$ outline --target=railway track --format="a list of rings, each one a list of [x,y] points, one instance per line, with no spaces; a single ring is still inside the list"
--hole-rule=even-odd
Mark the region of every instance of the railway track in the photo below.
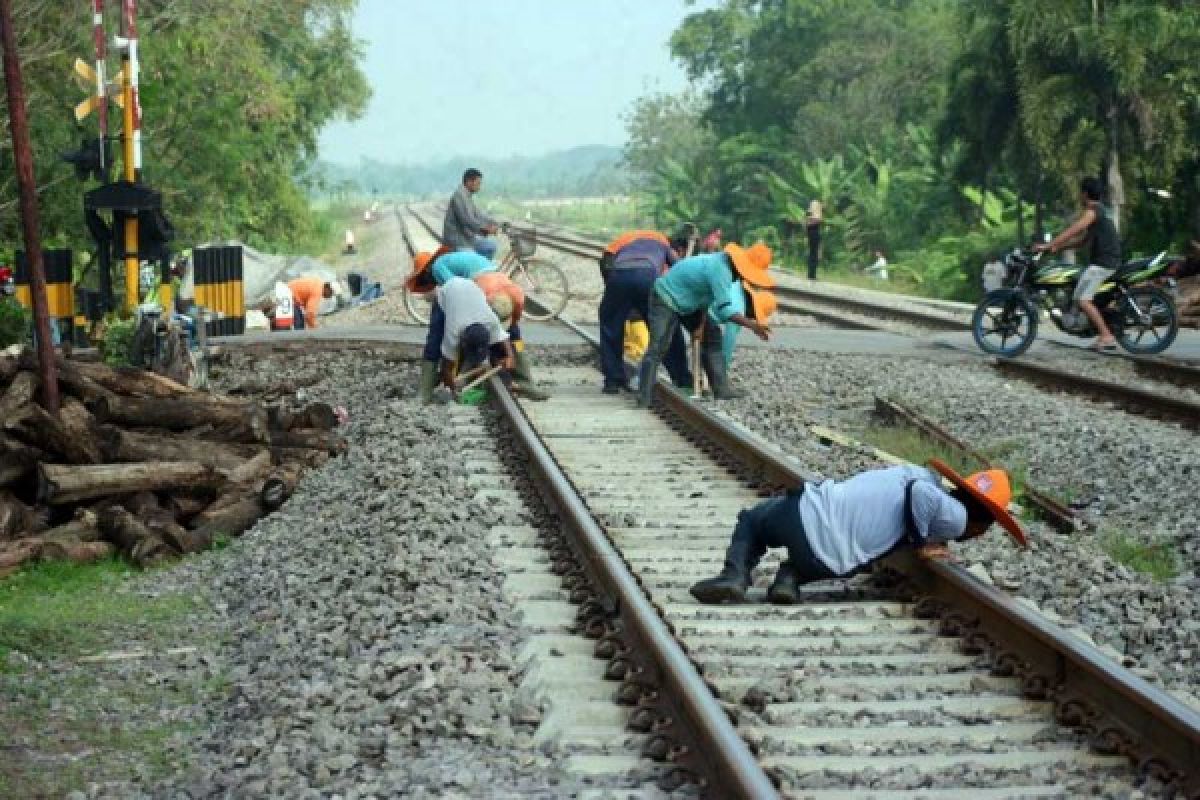
[[[1123,410],[1178,422],[1193,429],[1200,424],[1200,403],[1189,399],[1128,385],[1082,373],[1065,370],[1029,358],[992,360],[993,368],[1038,385],[1113,403]],[[791,286],[776,286],[780,311],[808,315],[839,327],[895,332],[888,320],[898,320],[932,330],[947,331],[969,331],[969,321],[943,310],[891,305],[853,296],[835,296],[825,292]],[[1161,357],[1150,358],[1128,357],[1128,361],[1138,373],[1147,378],[1190,389],[1200,389],[1200,366]],[[545,231],[539,227],[535,232],[544,246],[581,257],[598,258],[603,245],[579,236]],[[522,227],[527,232],[535,229]]]
[[[810,585],[800,606],[701,606],[686,593],[691,583],[718,570],[735,514],[767,491],[803,480],[801,472],[759,442],[666,389],[657,416],[633,410],[625,399],[599,395],[589,370],[544,370],[541,379],[554,387],[547,403],[518,405],[495,383],[492,390],[566,528],[581,537],[554,556],[567,586],[581,602],[580,620],[597,642],[596,654],[609,660],[606,673],[623,682],[616,695],[639,708],[630,725],[651,735],[644,751],[705,785],[713,797],[765,796],[762,782],[747,782],[756,769],[767,773],[785,795],[798,797],[1077,796],[1104,792],[1106,784],[1132,784],[1131,755],[1143,770],[1198,792],[1200,775],[1181,772],[1200,762],[1200,717],[953,564],[900,560],[883,576]],[[712,697],[695,696],[695,682],[678,675],[681,652],[708,684]],[[726,713],[735,719],[746,750],[730,751]],[[753,597],[760,601],[776,561],[760,572]],[[644,595],[630,597],[631,580]]]

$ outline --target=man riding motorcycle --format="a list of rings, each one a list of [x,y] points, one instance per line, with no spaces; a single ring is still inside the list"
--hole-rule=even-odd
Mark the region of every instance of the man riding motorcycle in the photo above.
[[[1093,301],[1094,296],[1102,284],[1122,265],[1121,244],[1115,225],[1107,209],[1101,202],[1102,192],[1100,183],[1095,177],[1086,177],[1081,183],[1081,202],[1084,209],[1074,223],[1048,243],[1034,245],[1036,251],[1048,250],[1053,254],[1066,247],[1073,247],[1085,240],[1088,244],[1088,266],[1081,276],[1074,290],[1073,302],[1089,319],[1099,334],[1091,349],[1102,351],[1116,350],[1116,339]]]

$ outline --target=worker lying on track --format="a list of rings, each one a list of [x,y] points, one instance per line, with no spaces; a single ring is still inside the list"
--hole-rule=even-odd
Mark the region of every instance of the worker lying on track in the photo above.
[[[536,387],[533,375],[533,364],[522,337],[519,324],[524,308],[524,291],[505,274],[493,271],[477,274],[474,280],[483,292],[487,302],[505,326],[514,353],[513,382],[520,394],[530,400],[539,401],[547,399],[548,395]]]
[[[447,246],[433,252],[419,251],[414,257],[413,271],[406,280],[405,285],[410,292],[421,294],[432,292],[453,277],[472,279],[481,274],[495,271],[497,265],[485,257],[472,251],[455,251]],[[432,394],[438,379],[438,363],[441,357],[441,344],[444,336],[445,315],[436,295],[430,309],[429,326],[422,356],[422,369],[420,383],[420,399],[426,403],[432,402]]]
[[[294,307],[294,329],[317,328],[317,316],[323,299],[328,299],[334,297],[334,288],[331,282],[316,276],[308,276],[290,280],[287,285],[291,293]]]
[[[644,319],[648,319],[650,298],[655,280],[680,259],[686,248],[686,240],[669,240],[661,233],[651,230],[635,230],[620,235],[607,245],[600,261],[604,290],[598,312],[600,328],[600,358],[604,381],[602,391],[606,394],[617,394],[622,389],[629,389],[622,352],[624,326],[631,313],[635,311]],[[673,335],[664,361],[674,385],[691,387],[692,383],[683,336]]]
[[[654,283],[649,311],[650,343],[639,370],[638,407],[648,407],[651,402],[659,364],[681,322],[691,332],[703,328],[701,360],[715,399],[726,399],[738,396],[728,384],[720,329],[706,313],[710,308],[716,321],[722,323],[731,322],[750,329],[762,340],[769,339],[769,329],[763,320],[754,319],[733,311],[729,299],[735,280],[739,279],[755,287],[769,287],[775,284],[767,271],[771,260],[771,250],[761,242],[747,249],[731,243],[720,253],[698,255],[681,260]]]
[[[690,593],[704,604],[744,600],[753,570],[769,548],[786,547],[789,556],[781,565],[766,595],[772,603],[790,604],[798,600],[800,584],[846,577],[902,547],[915,548],[920,556],[932,558],[947,555],[946,541],[971,539],[984,533],[996,521],[1023,547],[1028,543],[1022,529],[1006,509],[1011,497],[1009,477],[997,468],[964,477],[937,459],[930,460],[928,469],[912,465],[870,470],[840,482],[811,483],[740,512],[720,575],[694,584]],[[942,487],[943,476],[955,487],[951,492]]]
[[[514,309],[511,297],[506,293],[496,292],[490,305],[482,289],[474,281],[458,277],[452,277],[436,289],[438,302],[445,311],[444,334],[440,342],[441,369],[439,382],[456,392],[455,377],[460,367],[464,371],[490,360],[493,365],[503,367],[510,374],[515,366],[515,356],[506,327],[513,322]],[[500,373],[506,382],[510,379],[506,373]]]

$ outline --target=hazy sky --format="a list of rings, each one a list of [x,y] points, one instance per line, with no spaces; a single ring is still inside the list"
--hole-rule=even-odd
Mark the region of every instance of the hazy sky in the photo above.
[[[668,37],[689,12],[715,5],[715,0],[703,0],[690,7],[682,0],[360,0],[354,23],[356,34],[365,44],[364,70],[374,92],[367,112],[358,122],[330,124],[321,138],[321,156],[332,161],[355,164],[360,156],[400,163],[418,163],[458,156],[502,157],[515,154],[538,154],[584,144],[623,144],[625,137],[622,116],[638,96],[654,90],[674,91],[687,84],[682,69],[669,58]]]

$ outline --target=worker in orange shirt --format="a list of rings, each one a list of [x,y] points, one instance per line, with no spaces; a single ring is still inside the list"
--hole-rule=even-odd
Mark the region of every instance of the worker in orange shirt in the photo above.
[[[306,276],[290,280],[287,285],[292,295],[294,306],[296,310],[295,319],[294,329],[317,328],[317,316],[322,300],[331,298],[335,295],[332,283],[317,276]]]
[[[539,401],[549,398],[545,392],[537,388],[533,376],[533,364],[525,346],[519,326],[524,307],[525,298],[523,290],[506,275],[495,271],[487,271],[475,275],[473,280],[483,291],[486,299],[509,333],[509,340],[514,352],[513,381],[519,393],[531,400]],[[507,303],[498,303],[496,299],[502,296],[508,297]],[[502,313],[506,309],[510,309],[509,314]]]

